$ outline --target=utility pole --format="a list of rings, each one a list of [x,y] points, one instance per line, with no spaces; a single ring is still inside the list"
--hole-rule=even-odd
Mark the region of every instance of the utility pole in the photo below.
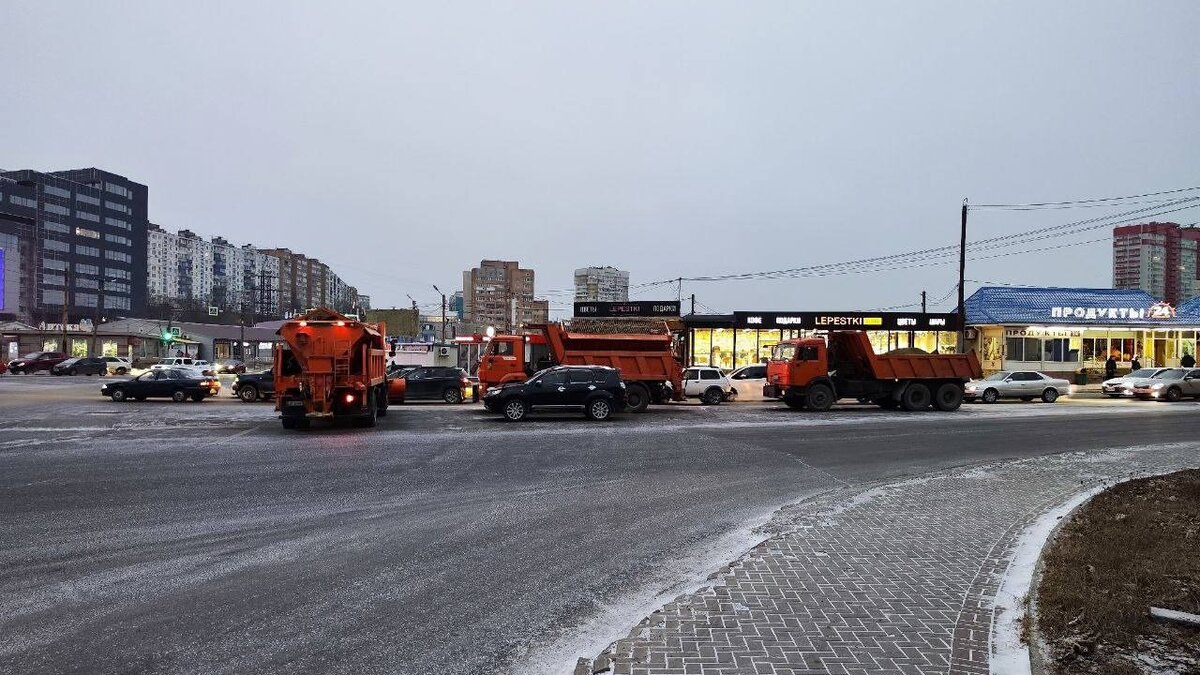
[[[926,299],[926,295],[927,297],[926,291],[921,291],[921,311],[923,315],[927,313]]]
[[[961,209],[961,224],[958,292],[958,319],[960,323],[959,332],[959,353],[965,353],[966,349],[965,287],[965,272],[967,233],[968,199],[964,197]]]
[[[440,291],[440,290],[434,283],[433,288],[441,296],[442,304],[441,303],[442,314],[441,341],[445,344],[446,338],[446,320],[447,304],[446,295]]]
[[[678,288],[677,286],[677,301],[682,302],[682,277],[677,279]]]
[[[690,310],[690,314],[693,315],[695,314],[695,294],[691,294],[690,299],[691,308]]]
[[[68,259],[66,263],[64,292],[62,318],[61,317],[62,340],[61,351],[71,357],[71,352],[68,347],[68,335],[67,331],[68,317],[68,309],[70,302],[73,279],[72,264]]]

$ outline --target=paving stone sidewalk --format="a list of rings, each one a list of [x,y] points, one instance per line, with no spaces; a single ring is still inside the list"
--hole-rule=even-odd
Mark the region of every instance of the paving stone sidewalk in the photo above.
[[[1078,453],[998,463],[972,469],[944,472],[873,487],[846,488],[782,509],[763,530],[768,539],[741,560],[715,574],[710,587],[680,597],[648,617],[596,659],[581,659],[575,674],[833,674],[987,673],[993,601],[1021,532],[1041,514],[1098,485],[1149,473],[1200,466],[1200,445]]]

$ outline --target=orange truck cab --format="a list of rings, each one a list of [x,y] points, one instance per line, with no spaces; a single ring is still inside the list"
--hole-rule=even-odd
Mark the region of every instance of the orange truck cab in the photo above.
[[[386,415],[388,402],[384,342],[384,327],[355,320],[329,309],[320,308],[309,311],[284,323],[277,332],[284,340],[275,350],[274,374],[277,409],[284,429],[307,428],[313,419],[351,420],[362,426],[374,426],[378,416]]]
[[[980,364],[975,354],[875,354],[865,333],[858,331],[830,332],[828,339],[810,338],[784,341],[776,345],[767,366],[767,383],[763,388],[764,397],[781,400],[793,409],[828,410],[837,399],[852,398],[888,409],[898,408],[909,411],[925,410],[931,406],[943,411],[954,411],[962,404],[965,382],[981,376]]]
[[[530,335],[497,335],[492,338],[481,357],[478,373],[481,395],[487,388],[525,380],[539,370],[556,365],[595,365],[616,368],[626,384],[626,401],[630,410],[641,413],[651,402],[660,403],[669,400],[683,400],[682,361],[675,355],[673,339],[665,324],[663,334],[642,334],[620,333],[606,334],[569,332],[556,322],[529,327],[538,332]]]

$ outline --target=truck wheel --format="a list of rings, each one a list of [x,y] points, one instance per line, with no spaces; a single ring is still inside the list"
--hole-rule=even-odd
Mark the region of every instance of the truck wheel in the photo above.
[[[253,385],[242,385],[238,391],[238,396],[243,402],[250,403],[257,401],[258,397],[258,389]]]
[[[631,412],[638,413],[642,412],[648,407],[650,398],[650,393],[645,386],[639,383],[630,383],[627,388],[626,395],[626,405]]]
[[[462,400],[462,395],[461,390],[457,387],[452,387],[445,390],[443,394],[443,400],[449,404],[459,404]]]
[[[386,385],[382,385],[376,390],[377,412],[377,417],[385,417],[388,413],[389,402],[387,396]]]
[[[988,388],[983,394],[982,397],[982,401],[989,404],[997,402],[999,398],[998,390]]]
[[[604,421],[610,419],[612,414],[612,406],[605,398],[596,398],[588,403],[586,409],[586,415],[590,420],[597,421]]]
[[[180,403],[185,401],[188,397],[187,393],[181,389],[177,389],[172,393],[171,398],[174,402]]]
[[[921,383],[913,383],[907,387],[901,397],[901,407],[907,411],[922,411],[928,408],[931,402],[931,395],[927,386]]]
[[[376,426],[377,418],[377,405],[375,399],[374,391],[368,393],[365,407],[367,412],[365,416],[361,418],[361,425],[368,428]]]
[[[527,411],[527,407],[521,399],[513,398],[504,403],[503,411],[506,420],[512,422],[518,422],[525,418]]]
[[[724,397],[724,394],[719,387],[711,387],[702,394],[701,399],[702,404],[707,405],[716,405],[720,404]]]
[[[814,384],[808,388],[805,399],[808,408],[817,411],[827,411],[832,407],[834,400],[833,391],[828,385],[822,384]]]
[[[934,397],[934,405],[937,410],[947,412],[957,410],[962,404],[964,395],[963,388],[959,385],[955,383],[943,383],[937,390]]]

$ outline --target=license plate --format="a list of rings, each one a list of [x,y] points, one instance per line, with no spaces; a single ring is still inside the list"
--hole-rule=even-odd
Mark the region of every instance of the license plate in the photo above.
[[[287,401],[286,405],[289,407],[303,407],[304,403],[305,402],[298,400]]]

